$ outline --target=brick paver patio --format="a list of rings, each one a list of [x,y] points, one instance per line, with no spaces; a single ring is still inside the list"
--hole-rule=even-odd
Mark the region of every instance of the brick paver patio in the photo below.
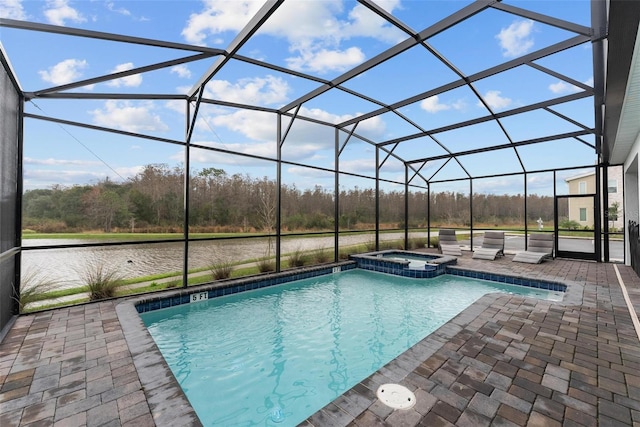
[[[495,261],[478,261],[466,253],[458,260],[458,267],[564,282],[570,287],[563,303],[533,300],[511,295],[487,295],[428,337],[308,419],[302,425],[327,426],[524,426],[605,426],[640,425],[640,343],[618,279],[618,271],[636,308],[640,310],[640,280],[628,266],[557,259],[538,265],[512,263],[510,255]],[[0,426],[167,426],[200,424],[145,330],[121,309],[128,301],[123,299],[53,310],[19,317],[0,345]],[[392,410],[377,399],[375,393],[379,385],[390,382],[405,385],[416,394],[416,405],[408,410]]]

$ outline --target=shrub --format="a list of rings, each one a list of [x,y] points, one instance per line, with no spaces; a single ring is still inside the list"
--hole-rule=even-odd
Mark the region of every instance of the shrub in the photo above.
[[[216,263],[210,264],[208,268],[211,272],[213,280],[217,280],[226,279],[230,277],[233,270],[233,266],[231,262],[227,261],[221,261]]]
[[[230,277],[233,270],[233,264],[229,256],[224,254],[217,248],[213,248],[213,256],[208,266],[208,268],[211,273],[213,280],[217,280],[226,279]]]
[[[300,267],[304,265],[305,263],[304,253],[300,248],[296,248],[290,255],[289,253],[289,259],[288,259],[290,268],[291,267]]]
[[[577,221],[569,219],[564,219],[559,222],[559,228],[563,229],[574,230],[579,229],[580,225]]]
[[[258,269],[261,273],[265,273],[275,271],[275,263],[272,258],[267,257],[263,257],[257,261],[257,265]]]
[[[20,282],[20,291],[19,296],[15,295],[12,297],[18,302],[20,312],[24,311],[28,304],[42,300],[45,294],[53,290],[57,286],[58,282],[45,276],[43,272],[31,270],[22,275]]]
[[[169,282],[166,282],[165,287],[168,288],[172,288],[176,287],[181,286],[182,282],[181,280],[173,280]]]
[[[352,250],[346,249],[341,249],[339,252],[339,259],[342,260],[348,260],[349,258],[349,256],[352,252]]]
[[[88,263],[84,270],[80,272],[80,276],[88,288],[89,288],[90,300],[93,301],[109,298],[116,296],[116,291],[121,282],[122,278],[116,270],[107,266],[103,261],[93,261]]]
[[[364,243],[367,252],[375,251],[376,247],[375,238]]]
[[[419,238],[410,238],[408,242],[408,249],[413,250],[413,249],[424,248],[427,242],[427,239],[423,237]]]
[[[331,259],[331,255],[330,251],[324,248],[319,248],[314,251],[313,250],[312,256],[315,263],[319,264],[329,262]]]

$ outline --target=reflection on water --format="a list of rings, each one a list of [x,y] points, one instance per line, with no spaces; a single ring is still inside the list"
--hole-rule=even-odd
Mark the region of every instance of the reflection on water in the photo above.
[[[23,277],[31,271],[44,272],[47,278],[61,282],[58,288],[63,289],[82,285],[80,278],[89,265],[101,264],[108,268],[116,269],[123,277],[132,278],[162,273],[181,272],[183,268],[184,247],[182,242],[174,243],[152,243],[141,245],[108,246],[85,248],[69,248],[22,251],[22,267]],[[251,238],[213,241],[189,241],[189,269],[206,267],[221,254],[224,258],[234,262],[254,259],[264,256],[268,244],[266,239]],[[311,237],[282,239],[281,250],[283,257],[296,250],[309,251],[323,249],[333,252],[334,238],[330,237]],[[25,246],[61,245],[93,243],[97,241],[70,239],[28,239],[23,242]],[[340,237],[340,245],[345,246],[373,241],[372,235],[361,234]],[[404,232],[380,234],[380,240],[391,240],[403,238]],[[427,237],[422,233],[414,233],[409,237]]]

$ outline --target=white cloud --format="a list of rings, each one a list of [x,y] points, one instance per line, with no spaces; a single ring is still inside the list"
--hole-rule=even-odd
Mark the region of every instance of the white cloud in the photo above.
[[[179,100],[169,100],[163,105],[168,109],[174,111],[180,115],[179,117],[184,117],[184,115],[186,111],[186,106],[185,101]]]
[[[509,27],[501,29],[500,33],[495,36],[499,41],[500,46],[503,50],[503,56],[508,57],[515,57],[526,53],[534,46],[534,41],[531,36],[534,26],[534,22],[531,20],[525,20],[512,23]]]
[[[39,159],[28,157],[24,157],[24,164],[35,165],[40,165],[59,166],[64,165],[87,166],[94,166],[102,164],[101,162],[97,161],[77,160],[48,158],[46,159]]]
[[[202,117],[208,124],[199,127],[204,130],[210,130],[209,126],[214,127],[223,127],[243,135],[255,141],[275,141],[275,115],[251,110],[235,110],[231,113],[219,111],[209,117]],[[301,119],[297,119],[292,126],[285,143],[305,144],[309,143],[314,147],[333,148],[334,140],[334,129],[329,126],[316,125]],[[357,134],[374,139],[384,135],[386,128],[384,121],[379,117],[374,117],[361,122],[356,129]],[[334,124],[348,120],[354,117],[353,115],[336,115],[320,109],[309,109],[302,107],[299,112],[299,116],[307,117]],[[282,126],[288,126],[288,118],[284,117]]]
[[[81,70],[87,68],[88,64],[86,60],[72,59],[66,59],[51,67],[47,70],[42,70],[38,72],[43,80],[57,85],[64,85],[80,79],[82,76]]]
[[[135,74],[110,81],[106,84],[109,86],[116,87],[126,86],[127,87],[137,87],[141,85],[142,81],[142,74]],[[108,73],[116,73],[125,71],[133,69],[134,67],[133,63],[129,62],[127,63],[119,64],[112,70]]]
[[[114,168],[118,175],[110,176],[116,181],[120,181],[121,177],[126,179],[133,177],[144,170],[145,166],[139,165],[138,166],[124,167],[118,167]]]
[[[188,67],[184,64],[180,64],[175,66],[170,69],[171,74],[176,74],[181,78],[191,78],[192,74]]]
[[[339,165],[340,169],[344,171],[354,172],[369,173],[375,170],[375,157],[370,157],[365,159],[340,160]]]
[[[235,143],[225,144],[214,141],[206,141],[202,140],[195,143],[197,144],[232,151],[236,153],[256,155],[271,158],[275,158],[275,142],[267,142],[257,143],[253,142],[245,143]],[[233,155],[205,150],[192,150],[190,157],[191,162],[196,163],[211,163],[231,165],[248,165],[255,164],[256,160],[252,157]],[[184,152],[181,151],[170,157],[174,160],[179,161],[184,161]]]
[[[115,173],[106,166],[103,162],[96,160],[81,160],[59,159],[50,158],[44,159],[39,159],[26,157],[24,160],[25,167],[24,178],[24,185],[25,189],[45,188],[54,185],[71,185],[82,184],[101,181],[108,177],[112,180],[119,182],[135,175],[143,170],[143,166],[119,167],[114,168]]]
[[[201,45],[205,44],[205,40],[209,34],[216,34],[228,31],[238,31],[243,28],[262,6],[263,2],[259,1],[233,1],[231,2],[219,0],[203,0],[203,10],[199,13],[192,13],[189,18],[187,25],[182,32],[183,37],[190,43]]]
[[[425,111],[432,113],[436,113],[440,111],[447,110],[451,108],[449,105],[443,104],[439,102],[439,97],[436,95],[425,99],[421,101],[420,106]]]
[[[275,158],[276,152],[275,115],[262,112],[247,110],[234,110],[230,113],[219,108],[215,113],[208,116],[202,116],[198,123],[198,129],[206,133],[213,130],[216,135],[223,135],[222,140],[196,142],[199,144],[249,154]],[[322,150],[334,150],[335,139],[334,127],[328,126],[321,126],[297,118],[288,134],[283,146],[287,160],[309,160],[317,157]],[[384,123],[378,116],[362,122],[356,130],[357,134],[374,139],[384,134],[386,130]],[[299,116],[310,117],[330,123],[339,123],[354,117],[350,115],[335,115],[319,109],[307,109],[303,107],[299,112]],[[226,142],[225,130],[230,130],[235,134],[233,142]],[[202,162],[209,155],[201,153],[197,154]],[[289,118],[284,118],[283,126],[287,128]],[[234,142],[245,137],[247,142]],[[230,160],[236,163],[240,160]]]
[[[79,12],[68,4],[68,0],[47,0],[46,7],[44,13],[50,24],[65,26],[65,21],[71,21],[77,23],[84,22],[87,20]]]
[[[344,12],[342,0],[327,0],[318,2],[296,1],[285,2],[261,28],[260,33],[287,39],[292,57],[285,59],[291,67],[299,71],[308,71],[322,73],[333,70],[342,71],[365,60],[365,55],[357,46],[341,46],[343,42],[356,37],[367,37],[387,43],[395,43],[406,37],[402,32],[368,10],[364,6],[357,4],[347,14],[346,18],[338,17]],[[227,32],[236,33],[245,26],[262,5],[263,2],[245,1],[204,0],[202,12],[192,14],[182,34],[189,43],[204,44],[213,39],[217,39],[219,34]],[[388,0],[380,3],[383,8],[390,12],[399,6],[399,0]]]
[[[424,110],[430,113],[436,113],[440,111],[452,110],[464,110],[468,104],[462,99],[456,100],[452,102],[448,103],[441,103],[438,94],[433,96],[425,99],[420,103],[420,107]]]
[[[300,181],[296,180],[295,185],[299,188],[312,188],[316,185],[322,184],[317,180],[329,180],[329,182],[333,183],[334,177],[330,174],[323,170],[302,167],[296,166],[291,166],[286,169],[286,173],[294,176],[299,177],[308,183],[304,185],[300,185]],[[331,163],[325,166],[333,167],[333,160]],[[332,185],[328,190],[333,190]]]
[[[502,178],[486,179],[478,180],[477,186],[475,180],[473,187],[474,193],[477,192],[481,194],[520,194],[522,190],[522,177],[511,177],[507,176]]]
[[[579,91],[581,89],[576,86],[563,81],[559,81],[557,82],[549,85],[549,90],[555,94],[570,93]]]
[[[107,2],[106,5],[108,10],[126,16],[131,16],[131,12],[129,10],[122,7],[117,8],[114,2]]]
[[[104,179],[107,175],[103,172],[97,172],[95,170],[58,170],[25,168],[24,175],[24,189],[45,188],[54,185],[73,185],[99,181]]]
[[[266,105],[276,105],[286,102],[288,99],[287,95],[291,90],[286,81],[280,78],[268,75],[264,77],[249,78],[239,79],[235,84],[225,80],[212,80],[206,85],[205,92],[205,96],[230,102],[245,103],[254,103]]]
[[[557,82],[549,85],[548,87],[551,92],[555,94],[572,93],[582,91],[582,88],[568,83],[563,81],[557,81]],[[593,79],[592,77],[583,83],[589,86],[593,87]]]
[[[508,107],[512,102],[511,98],[502,97],[500,91],[487,91],[483,98],[490,108],[494,110],[502,109]],[[484,105],[480,102],[478,102],[478,106],[484,107]]]
[[[316,50],[311,49],[305,50],[301,50],[299,56],[286,59],[288,65],[291,69],[302,71],[306,70],[321,73],[321,74],[332,70],[339,71],[345,71],[363,62],[365,58],[364,54],[358,47],[351,47],[343,51],[322,49]]]
[[[162,121],[158,115],[151,114],[152,106],[150,103],[142,103],[138,106],[134,106],[130,101],[122,102],[112,100],[105,102],[104,109],[97,109],[89,112],[93,117],[95,124],[102,126],[119,129],[131,132],[165,132],[170,128]]]
[[[238,133],[254,141],[275,141],[276,136],[275,129],[276,120],[275,115],[249,110],[234,110],[233,113],[229,113],[225,114],[221,112],[210,117],[203,117],[201,118],[209,124],[203,129],[209,129],[210,126],[215,129],[217,127],[223,127]]]
[[[0,0],[0,18],[12,19],[21,20],[26,20],[27,16],[23,8],[20,0]]]

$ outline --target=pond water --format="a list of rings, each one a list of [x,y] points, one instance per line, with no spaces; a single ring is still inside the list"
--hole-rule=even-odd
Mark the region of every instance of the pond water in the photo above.
[[[22,272],[24,276],[33,272],[41,273],[48,279],[58,281],[57,290],[82,286],[82,278],[87,270],[99,265],[116,270],[123,277],[132,278],[161,273],[181,272],[183,268],[184,246],[182,242],[158,243],[93,247],[28,250],[22,252]],[[265,256],[268,248],[268,238],[249,238],[212,241],[189,241],[189,269],[206,267],[216,261],[230,261],[234,262],[255,259]],[[281,249],[283,256],[296,250],[309,251],[325,249],[333,256],[334,237],[310,237],[282,238]],[[24,246],[67,245],[94,243],[88,240],[72,239],[28,239],[23,242]],[[371,242],[373,238],[371,234],[340,236],[340,246],[345,246]],[[380,234],[380,240],[393,240],[403,238],[404,232]],[[412,233],[409,237],[426,237],[426,233]],[[275,252],[274,239],[271,239],[271,255]]]

